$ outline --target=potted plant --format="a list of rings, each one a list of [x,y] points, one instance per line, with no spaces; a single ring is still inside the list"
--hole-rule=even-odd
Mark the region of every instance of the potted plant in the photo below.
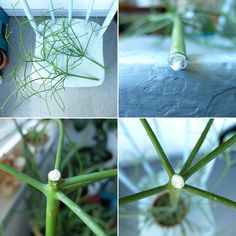
[[[26,174],[21,173],[10,167],[0,163],[0,170],[11,175],[33,187],[34,191],[37,193],[37,197],[43,199],[38,192],[42,192],[45,197],[46,203],[45,215],[47,219],[44,219],[46,230],[45,228],[45,235],[51,236],[56,235],[60,235],[61,219],[64,215],[63,208],[70,209],[70,211],[66,210],[66,214],[72,215],[74,214],[81,219],[88,228],[96,235],[107,235],[100,223],[95,221],[83,208],[83,205],[79,203],[81,202],[80,193],[83,187],[88,186],[93,183],[108,178],[115,177],[117,173],[117,169],[112,169],[89,173],[80,172],[78,176],[73,175],[72,177],[64,177],[62,165],[63,160],[62,156],[63,152],[64,134],[64,130],[63,123],[59,120],[51,120],[51,122],[57,122],[60,131],[55,162],[54,169],[48,173],[48,183],[43,183],[40,176],[38,174],[39,170],[28,170],[34,178]],[[35,221],[31,221],[35,231],[35,235],[39,235],[44,232],[40,231],[38,227],[41,223],[35,217]],[[34,205],[36,213],[41,215],[42,211],[43,210],[36,207],[42,200]],[[78,229],[78,224],[73,220],[75,228]],[[28,151],[27,146],[24,146],[27,153]],[[74,202],[70,199],[75,197]],[[23,140],[23,145],[27,144]],[[28,152],[27,162],[29,158],[29,154]],[[64,203],[64,206],[60,203]],[[66,222],[70,224],[70,221]]]

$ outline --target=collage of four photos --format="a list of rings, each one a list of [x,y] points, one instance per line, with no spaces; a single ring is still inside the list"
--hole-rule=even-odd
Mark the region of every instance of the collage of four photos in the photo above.
[[[235,236],[236,202],[236,188],[234,182],[236,173],[236,2],[231,0],[66,0],[0,0],[0,236],[172,236]]]

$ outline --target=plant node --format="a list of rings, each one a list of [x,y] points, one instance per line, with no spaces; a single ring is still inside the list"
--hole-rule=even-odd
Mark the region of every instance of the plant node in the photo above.
[[[171,185],[176,189],[182,189],[184,187],[185,183],[185,182],[182,176],[178,175],[179,174],[174,174],[171,178]]]

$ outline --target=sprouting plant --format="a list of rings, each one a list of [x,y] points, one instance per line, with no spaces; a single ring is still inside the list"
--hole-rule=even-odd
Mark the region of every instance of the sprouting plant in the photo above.
[[[199,196],[222,204],[232,208],[236,208],[236,202],[221,196],[205,190],[199,188],[191,185],[187,183],[190,177],[197,173],[210,162],[216,158],[221,154],[228,148],[235,144],[236,140],[236,135],[233,136],[197,161],[196,157],[201,147],[205,140],[214,120],[210,119],[204,129],[186,161],[179,172],[175,171],[160,144],[156,136],[151,128],[149,124],[145,119],[141,119],[141,122],[147,133],[157,153],[161,160],[162,167],[163,167],[169,178],[168,182],[166,184],[134,194],[121,198],[120,199],[120,206],[130,203],[152,196],[162,193],[168,193],[169,196],[170,206],[176,208],[181,200],[181,196],[185,193],[190,193],[192,198]]]
[[[97,23],[90,21],[71,21],[66,18],[59,18],[54,24],[43,16],[38,18],[40,32],[38,37],[36,37],[35,47],[31,49],[28,49],[27,44],[24,40],[24,35],[27,34],[27,27],[32,21],[15,17],[19,25],[20,39],[18,44],[19,52],[18,56],[21,60],[10,73],[15,89],[7,98],[1,106],[1,110],[3,113],[5,107],[11,99],[13,99],[15,109],[19,107],[22,103],[29,101],[34,97],[38,97],[47,104],[48,110],[50,114],[49,102],[54,100],[63,111],[65,108],[63,101],[61,98],[61,93],[65,88],[65,83],[68,79],[77,80],[90,80],[99,81],[100,78],[93,76],[91,71],[84,71],[85,65],[89,65],[93,64],[102,70],[106,70],[105,66],[91,56],[88,49],[93,46],[95,39],[99,40],[97,36],[99,32],[102,28]],[[11,38],[13,35],[10,30],[6,37],[10,48],[15,51],[18,51],[11,42]],[[86,27],[86,31],[82,34],[80,34],[74,29],[78,29],[82,27]]]
[[[26,183],[32,187],[36,190],[40,191],[46,198],[46,224],[45,235],[50,236],[58,235],[58,218],[60,214],[60,210],[59,207],[61,202],[70,209],[80,220],[86,224],[89,229],[96,235],[106,235],[102,228],[91,218],[89,214],[84,211],[81,207],[77,205],[76,201],[72,201],[67,195],[86,186],[93,183],[101,180],[107,178],[113,177],[117,175],[117,170],[115,169],[101,171],[88,174],[83,174],[76,176],[68,178],[62,178],[61,174],[63,157],[62,159],[64,136],[64,128],[62,122],[59,120],[52,120],[58,124],[60,133],[59,134],[59,139],[58,143],[54,169],[48,173],[48,183],[46,184],[38,180],[39,177],[34,178],[26,174],[17,171],[3,164],[0,164],[0,170],[14,176],[20,180]]]

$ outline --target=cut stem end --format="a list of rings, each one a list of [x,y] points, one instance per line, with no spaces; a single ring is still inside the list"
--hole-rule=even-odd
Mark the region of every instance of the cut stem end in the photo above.
[[[188,61],[185,55],[178,53],[173,53],[175,54],[170,54],[168,60],[170,66],[174,71],[178,71],[183,70],[187,67],[188,63]]]
[[[55,169],[51,171],[48,173],[48,179],[51,181],[56,182],[60,180],[61,176],[61,174],[59,170]]]

